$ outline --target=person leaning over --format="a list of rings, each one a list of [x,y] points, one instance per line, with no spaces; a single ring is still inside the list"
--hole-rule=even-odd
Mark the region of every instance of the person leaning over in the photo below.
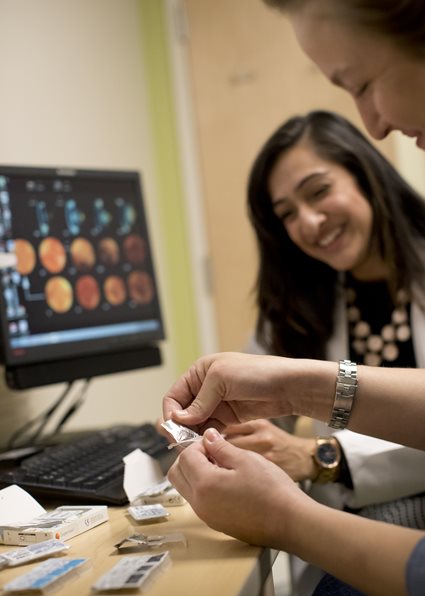
[[[288,119],[271,135],[260,150],[251,169],[248,187],[249,211],[259,247],[259,270],[257,278],[258,319],[256,352],[287,356],[336,359],[349,358],[358,363],[399,367],[425,367],[425,245],[425,201],[402,179],[391,165],[353,124],[331,112],[315,111]],[[336,507],[353,509],[365,516],[415,528],[425,529],[425,476],[419,472],[425,467],[425,453],[344,430],[331,435],[327,426],[318,422],[313,423],[317,439],[294,436],[277,427],[288,419],[274,421],[259,420],[226,427],[226,440],[239,447],[256,451],[279,465],[296,481],[314,481],[306,490],[319,502]],[[310,594],[320,578],[321,572],[292,557],[291,562],[293,585],[298,595]]]

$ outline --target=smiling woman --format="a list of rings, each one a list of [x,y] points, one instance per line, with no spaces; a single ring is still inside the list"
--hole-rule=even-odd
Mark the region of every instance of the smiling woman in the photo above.
[[[387,274],[386,266],[379,254],[377,245],[370,242],[371,238],[373,217],[371,205],[361,193],[353,176],[345,169],[320,157],[307,138],[279,157],[270,175],[269,182],[269,189],[274,212],[281,221],[290,239],[307,255],[329,265],[334,269],[343,271],[350,270],[355,276],[368,278],[373,274],[383,278]]]
[[[319,111],[291,119],[278,128],[261,149],[252,167],[248,188],[248,200],[251,218],[258,240],[260,259],[257,287],[257,301],[259,308],[257,331],[258,340],[267,350],[279,355],[323,358],[328,355],[326,346],[334,331],[335,314],[345,302],[344,290],[347,283],[362,295],[375,283],[382,289],[382,296],[389,308],[382,307],[390,321],[398,290],[418,288],[413,302],[424,303],[425,289],[425,265],[422,258],[425,240],[425,212],[423,200],[398,174],[390,164],[357,129],[342,117],[329,112]],[[351,354],[354,360],[361,363],[367,350]],[[384,323],[380,315],[378,325],[380,330]],[[415,365],[414,361],[404,363],[410,366]]]

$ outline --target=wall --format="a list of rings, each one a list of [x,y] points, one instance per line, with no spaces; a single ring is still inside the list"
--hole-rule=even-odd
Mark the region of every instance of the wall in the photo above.
[[[400,172],[418,192],[425,196],[425,153],[416,147],[415,139],[409,138],[397,132],[393,133],[396,158],[396,164]]]
[[[2,26],[0,45],[1,96],[0,101],[0,163],[13,165],[66,166],[93,168],[136,169],[142,172],[163,306],[168,340],[163,344],[164,366],[153,369],[108,376],[95,380],[89,390],[86,403],[69,424],[69,428],[91,427],[116,422],[153,420],[160,415],[162,395],[180,372],[197,354],[197,332],[191,299],[191,281],[187,253],[182,241],[185,237],[184,223],[173,225],[173,211],[179,212],[179,181],[175,181],[172,196],[163,187],[160,176],[165,166],[173,173],[176,152],[168,150],[168,161],[161,160],[161,148],[167,145],[167,138],[151,141],[159,121],[172,125],[173,111],[166,105],[152,115],[152,104],[166,84],[167,73],[163,63],[160,83],[152,81],[152,57],[162,51],[160,3],[155,0],[53,0],[0,0],[0,15]],[[2,444],[14,428],[49,406],[62,390],[62,385],[22,392],[11,392],[3,384],[0,388],[0,433]],[[146,31],[156,31],[159,37],[146,40]],[[170,240],[169,229],[173,226],[174,235]],[[146,80],[155,88],[147,87]]]

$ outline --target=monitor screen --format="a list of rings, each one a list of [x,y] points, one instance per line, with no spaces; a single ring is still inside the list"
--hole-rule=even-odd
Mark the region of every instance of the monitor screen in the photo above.
[[[74,377],[103,374],[160,363],[158,341],[164,338],[164,333],[157,286],[139,175],[135,172],[121,171],[101,171],[0,166],[0,314],[2,338],[1,349],[9,384],[16,387],[70,380]],[[18,375],[24,370],[24,379]]]

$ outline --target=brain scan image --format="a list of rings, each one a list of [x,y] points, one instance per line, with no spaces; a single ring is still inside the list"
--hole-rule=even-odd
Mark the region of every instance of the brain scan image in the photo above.
[[[116,202],[119,212],[120,225],[119,228],[119,233],[123,234],[127,234],[133,226],[137,218],[137,214],[134,206],[125,201],[121,198],[118,198]]]
[[[85,215],[77,208],[77,204],[74,199],[70,199],[65,202],[64,209],[65,218],[67,226],[71,234],[75,235],[80,233],[81,224],[85,219]]]
[[[75,292],[77,301],[84,309],[91,310],[95,309],[99,304],[101,297],[101,295],[98,283],[94,277],[90,275],[84,275],[79,277],[75,286]]]
[[[134,271],[129,274],[127,281],[130,298],[137,304],[147,304],[152,301],[154,294],[153,286],[151,278],[146,272],[138,271]]]
[[[31,274],[35,266],[36,262],[36,254],[34,249],[32,245],[27,240],[21,239],[16,239],[14,243],[15,247],[14,249],[17,260],[16,268],[19,273],[24,276]]]
[[[102,232],[106,228],[111,224],[112,218],[111,214],[105,208],[103,199],[97,198],[94,203],[94,220],[95,224],[94,229],[94,233],[98,234]]]
[[[134,265],[138,265],[142,264],[145,259],[146,255],[146,250],[145,241],[138,235],[133,234],[125,237],[123,244],[123,248],[125,256],[130,263]]]
[[[51,237],[47,237],[40,243],[39,250],[39,257],[42,264],[48,272],[55,274],[61,272],[64,268],[66,264],[66,253],[63,244],[57,238]]]
[[[98,255],[99,259],[104,265],[109,266],[118,264],[120,256],[120,250],[117,242],[113,238],[107,237],[100,240],[98,247]]]
[[[44,236],[48,234],[50,229],[49,222],[49,216],[46,205],[44,201],[40,201],[35,204],[35,209],[37,221],[39,228],[40,233]]]
[[[73,303],[73,293],[71,285],[68,280],[61,276],[56,276],[49,279],[45,287],[45,295],[48,306],[54,311],[58,313],[64,313],[70,310]]]
[[[125,284],[122,278],[117,276],[111,275],[105,280],[103,288],[105,297],[106,299],[111,305],[116,306],[122,304],[125,300],[127,296],[127,292]]]
[[[76,238],[72,243],[70,249],[71,258],[74,265],[78,271],[87,271],[93,268],[96,261],[96,257],[94,249],[91,243],[87,240],[83,238]]]

